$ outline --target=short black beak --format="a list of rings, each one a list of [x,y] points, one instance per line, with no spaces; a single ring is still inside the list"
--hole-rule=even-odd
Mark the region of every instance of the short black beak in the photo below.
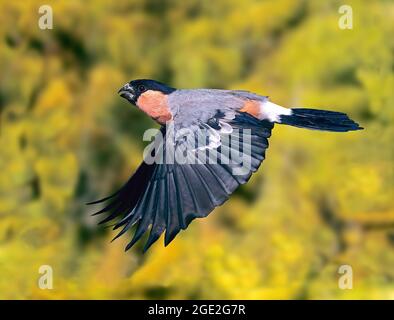
[[[118,94],[122,97],[131,102],[134,102],[135,94],[133,87],[128,83],[126,83],[120,90],[119,88]]]
[[[126,83],[120,90],[119,88],[118,94],[122,95],[124,93],[129,93],[133,94],[134,93],[133,90],[132,86],[128,83]]]

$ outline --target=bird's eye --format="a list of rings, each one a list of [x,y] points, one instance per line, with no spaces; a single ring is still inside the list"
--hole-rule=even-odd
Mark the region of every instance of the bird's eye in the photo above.
[[[144,85],[139,85],[138,87],[138,91],[141,92],[147,91],[146,90],[146,89]]]

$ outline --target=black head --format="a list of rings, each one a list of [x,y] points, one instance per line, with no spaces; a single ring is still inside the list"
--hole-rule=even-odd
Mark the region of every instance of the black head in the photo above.
[[[154,80],[146,79],[136,79],[138,80],[133,80],[125,84],[119,91],[118,90],[119,95],[135,105],[140,95],[149,90],[161,92],[165,94],[169,94],[176,90],[176,89]]]

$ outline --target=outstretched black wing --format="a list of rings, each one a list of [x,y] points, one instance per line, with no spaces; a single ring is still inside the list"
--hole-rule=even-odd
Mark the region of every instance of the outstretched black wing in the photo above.
[[[137,228],[132,239],[126,247],[126,250],[133,246],[150,227],[150,234],[144,248],[145,252],[159,237],[165,231],[165,245],[171,242],[181,229],[186,229],[188,225],[193,219],[207,216],[214,208],[224,203],[239,185],[247,182],[252,173],[256,171],[264,159],[273,123],[259,120],[246,113],[238,113],[233,119],[227,120],[220,114],[192,130],[197,137],[206,132],[208,137],[201,147],[201,143],[194,145],[190,144],[190,140],[179,137],[169,140],[169,133],[162,128],[161,132],[166,134],[160,148],[164,151],[161,160],[156,163],[148,164],[144,161],[126,184],[117,192],[111,196],[89,204],[108,202],[106,206],[95,214],[108,213],[107,217],[99,223],[117,219],[114,229],[122,228],[116,239],[138,222]],[[166,155],[169,151],[168,144],[163,143],[168,140],[176,153],[187,152],[190,156],[186,162],[166,161]],[[216,151],[216,157],[210,158],[209,152]]]

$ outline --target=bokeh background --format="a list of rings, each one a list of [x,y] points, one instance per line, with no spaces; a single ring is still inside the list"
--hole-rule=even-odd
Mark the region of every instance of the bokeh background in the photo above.
[[[173,298],[220,299],[394,299],[394,97],[393,93],[394,1],[335,1],[293,0],[259,1],[220,0],[215,1],[179,0],[16,1],[0,0],[0,299],[100,299]],[[111,229],[100,226],[85,202],[110,194],[124,182],[142,160],[142,134],[153,122],[119,97],[116,92],[125,82],[135,78],[153,78],[177,87],[210,87],[251,90],[271,97],[274,102],[291,107],[306,106],[346,112],[365,127],[364,131],[343,134],[327,133],[276,126],[266,160],[258,172],[224,205],[202,220],[196,220],[165,249],[162,238],[143,256],[141,244],[126,253],[124,248],[129,236],[110,242],[114,234]],[[54,290],[40,290],[37,285],[40,265],[52,265],[54,274]],[[353,267],[353,290],[338,289],[338,267],[344,263]],[[351,5],[353,12],[353,30],[342,30],[338,27],[339,7],[344,4]],[[44,4],[53,6],[53,30],[40,30],[38,8]]]

